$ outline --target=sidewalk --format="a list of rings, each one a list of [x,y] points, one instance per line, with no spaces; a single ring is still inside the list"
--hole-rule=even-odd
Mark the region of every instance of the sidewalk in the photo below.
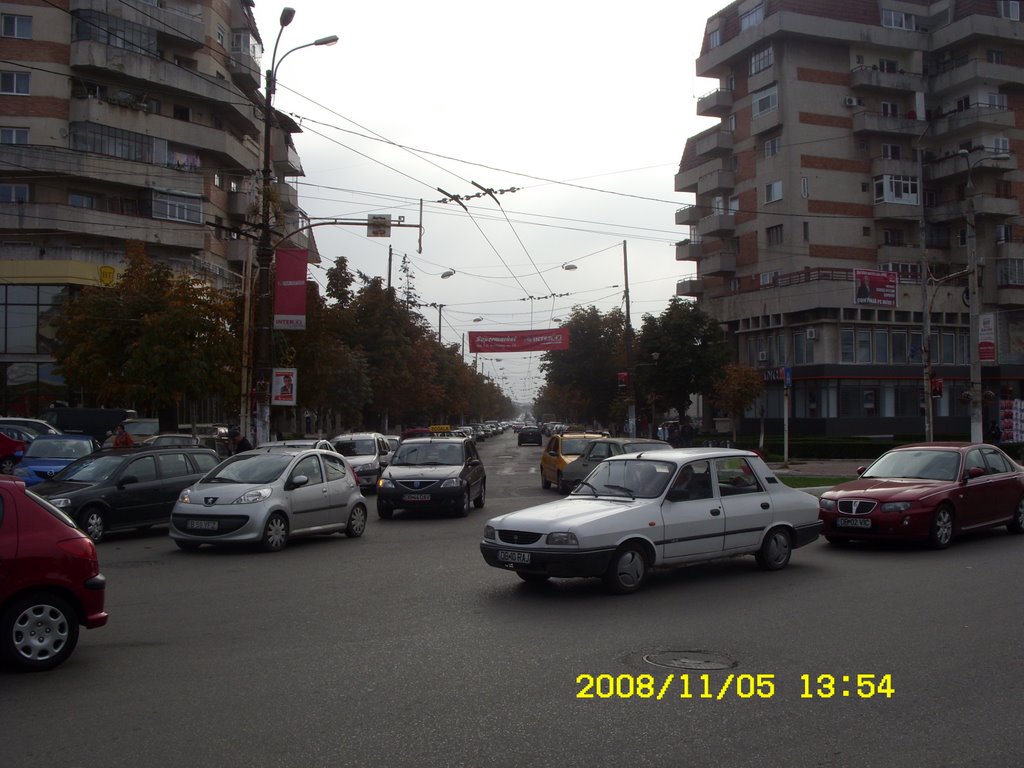
[[[811,459],[790,459],[788,466],[780,462],[770,462],[769,467],[779,475],[795,475],[841,477],[853,478],[857,476],[856,468],[869,466],[872,459],[858,459],[817,460]]]

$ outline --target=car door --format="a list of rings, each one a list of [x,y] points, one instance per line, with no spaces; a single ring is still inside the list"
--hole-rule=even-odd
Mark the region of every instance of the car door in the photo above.
[[[1003,453],[995,447],[983,446],[981,450],[988,466],[988,472],[993,488],[993,507],[989,510],[991,522],[1006,520],[1010,518],[1015,514],[1021,493],[1016,473]]]
[[[0,490],[0,584],[13,584],[15,578],[14,567],[14,561],[18,551],[18,512],[11,496],[5,490]]]
[[[677,501],[666,500],[661,507],[665,533],[663,547],[665,561],[692,559],[715,555],[722,551],[725,520],[719,499],[714,495],[711,484],[707,483],[698,494],[691,491],[689,498]],[[710,467],[707,459],[687,464],[694,477],[710,478]],[[681,490],[683,479],[686,475],[684,466],[677,474],[672,487]]]
[[[592,442],[587,447],[585,451],[575,460],[574,464],[579,463],[578,471],[575,467],[573,471],[581,479],[586,477],[595,466],[613,454],[613,444],[601,442]]]
[[[714,460],[715,477],[723,515],[725,519],[724,551],[750,551],[759,547],[764,530],[772,523],[774,515],[771,498],[744,457],[728,457]]]
[[[959,524],[962,529],[991,524],[1009,519],[1015,511],[1020,493],[1015,474],[1001,453],[997,448],[981,446],[968,451],[965,463],[965,473],[972,468],[982,469],[985,474],[967,480],[960,491],[965,502],[958,505]]]
[[[161,483],[157,469],[156,460],[152,454],[131,458],[114,480],[114,487],[107,496],[110,509],[110,528],[149,525],[160,519]],[[162,522],[166,522],[169,518],[169,512],[163,516]]]
[[[467,476],[471,491],[471,496],[474,500],[480,495],[482,485],[484,484],[486,473],[478,452],[474,444],[467,440],[462,443],[465,458],[464,460],[466,468]]]
[[[159,491],[159,508],[157,512],[160,517],[159,522],[167,522],[174,505],[181,491],[190,484],[196,474],[184,451],[180,452],[174,451],[156,454],[157,466],[160,478]]]
[[[543,479],[549,482],[555,482],[557,478],[557,465],[560,453],[560,436],[554,435],[549,438],[541,459],[541,471]]]
[[[347,523],[351,507],[351,501],[356,497],[355,493],[356,485],[353,474],[342,456],[325,454],[320,457],[323,464],[325,481],[327,487],[330,504],[327,511],[325,525],[342,525]]]
[[[328,512],[331,502],[329,486],[324,481],[324,476],[319,457],[315,454],[310,454],[301,458],[293,467],[288,476],[285,491],[290,501],[291,519],[290,525],[292,532],[328,524]],[[303,474],[309,479],[303,486],[292,487],[293,479]]]

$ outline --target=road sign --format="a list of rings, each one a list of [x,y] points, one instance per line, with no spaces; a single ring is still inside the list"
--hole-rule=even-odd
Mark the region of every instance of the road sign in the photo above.
[[[367,237],[390,237],[391,233],[391,219],[390,215],[369,215],[367,219]]]

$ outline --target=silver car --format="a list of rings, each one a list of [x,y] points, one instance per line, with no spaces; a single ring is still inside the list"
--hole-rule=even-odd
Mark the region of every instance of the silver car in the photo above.
[[[323,450],[282,447],[267,447],[244,452],[224,461],[180,494],[171,514],[170,535],[180,549],[197,549],[201,544],[259,543],[265,551],[279,551],[294,536],[342,532],[353,538],[363,535],[367,520],[366,503],[351,465],[339,454]]]

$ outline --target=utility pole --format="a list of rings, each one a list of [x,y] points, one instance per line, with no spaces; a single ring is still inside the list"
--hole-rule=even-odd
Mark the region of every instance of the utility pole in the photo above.
[[[632,361],[633,355],[633,331],[631,323],[627,247],[627,243],[624,239],[623,243],[624,293],[625,315],[625,358],[627,375],[629,379],[628,394],[627,418],[629,437],[636,437],[636,395],[635,372]]]

